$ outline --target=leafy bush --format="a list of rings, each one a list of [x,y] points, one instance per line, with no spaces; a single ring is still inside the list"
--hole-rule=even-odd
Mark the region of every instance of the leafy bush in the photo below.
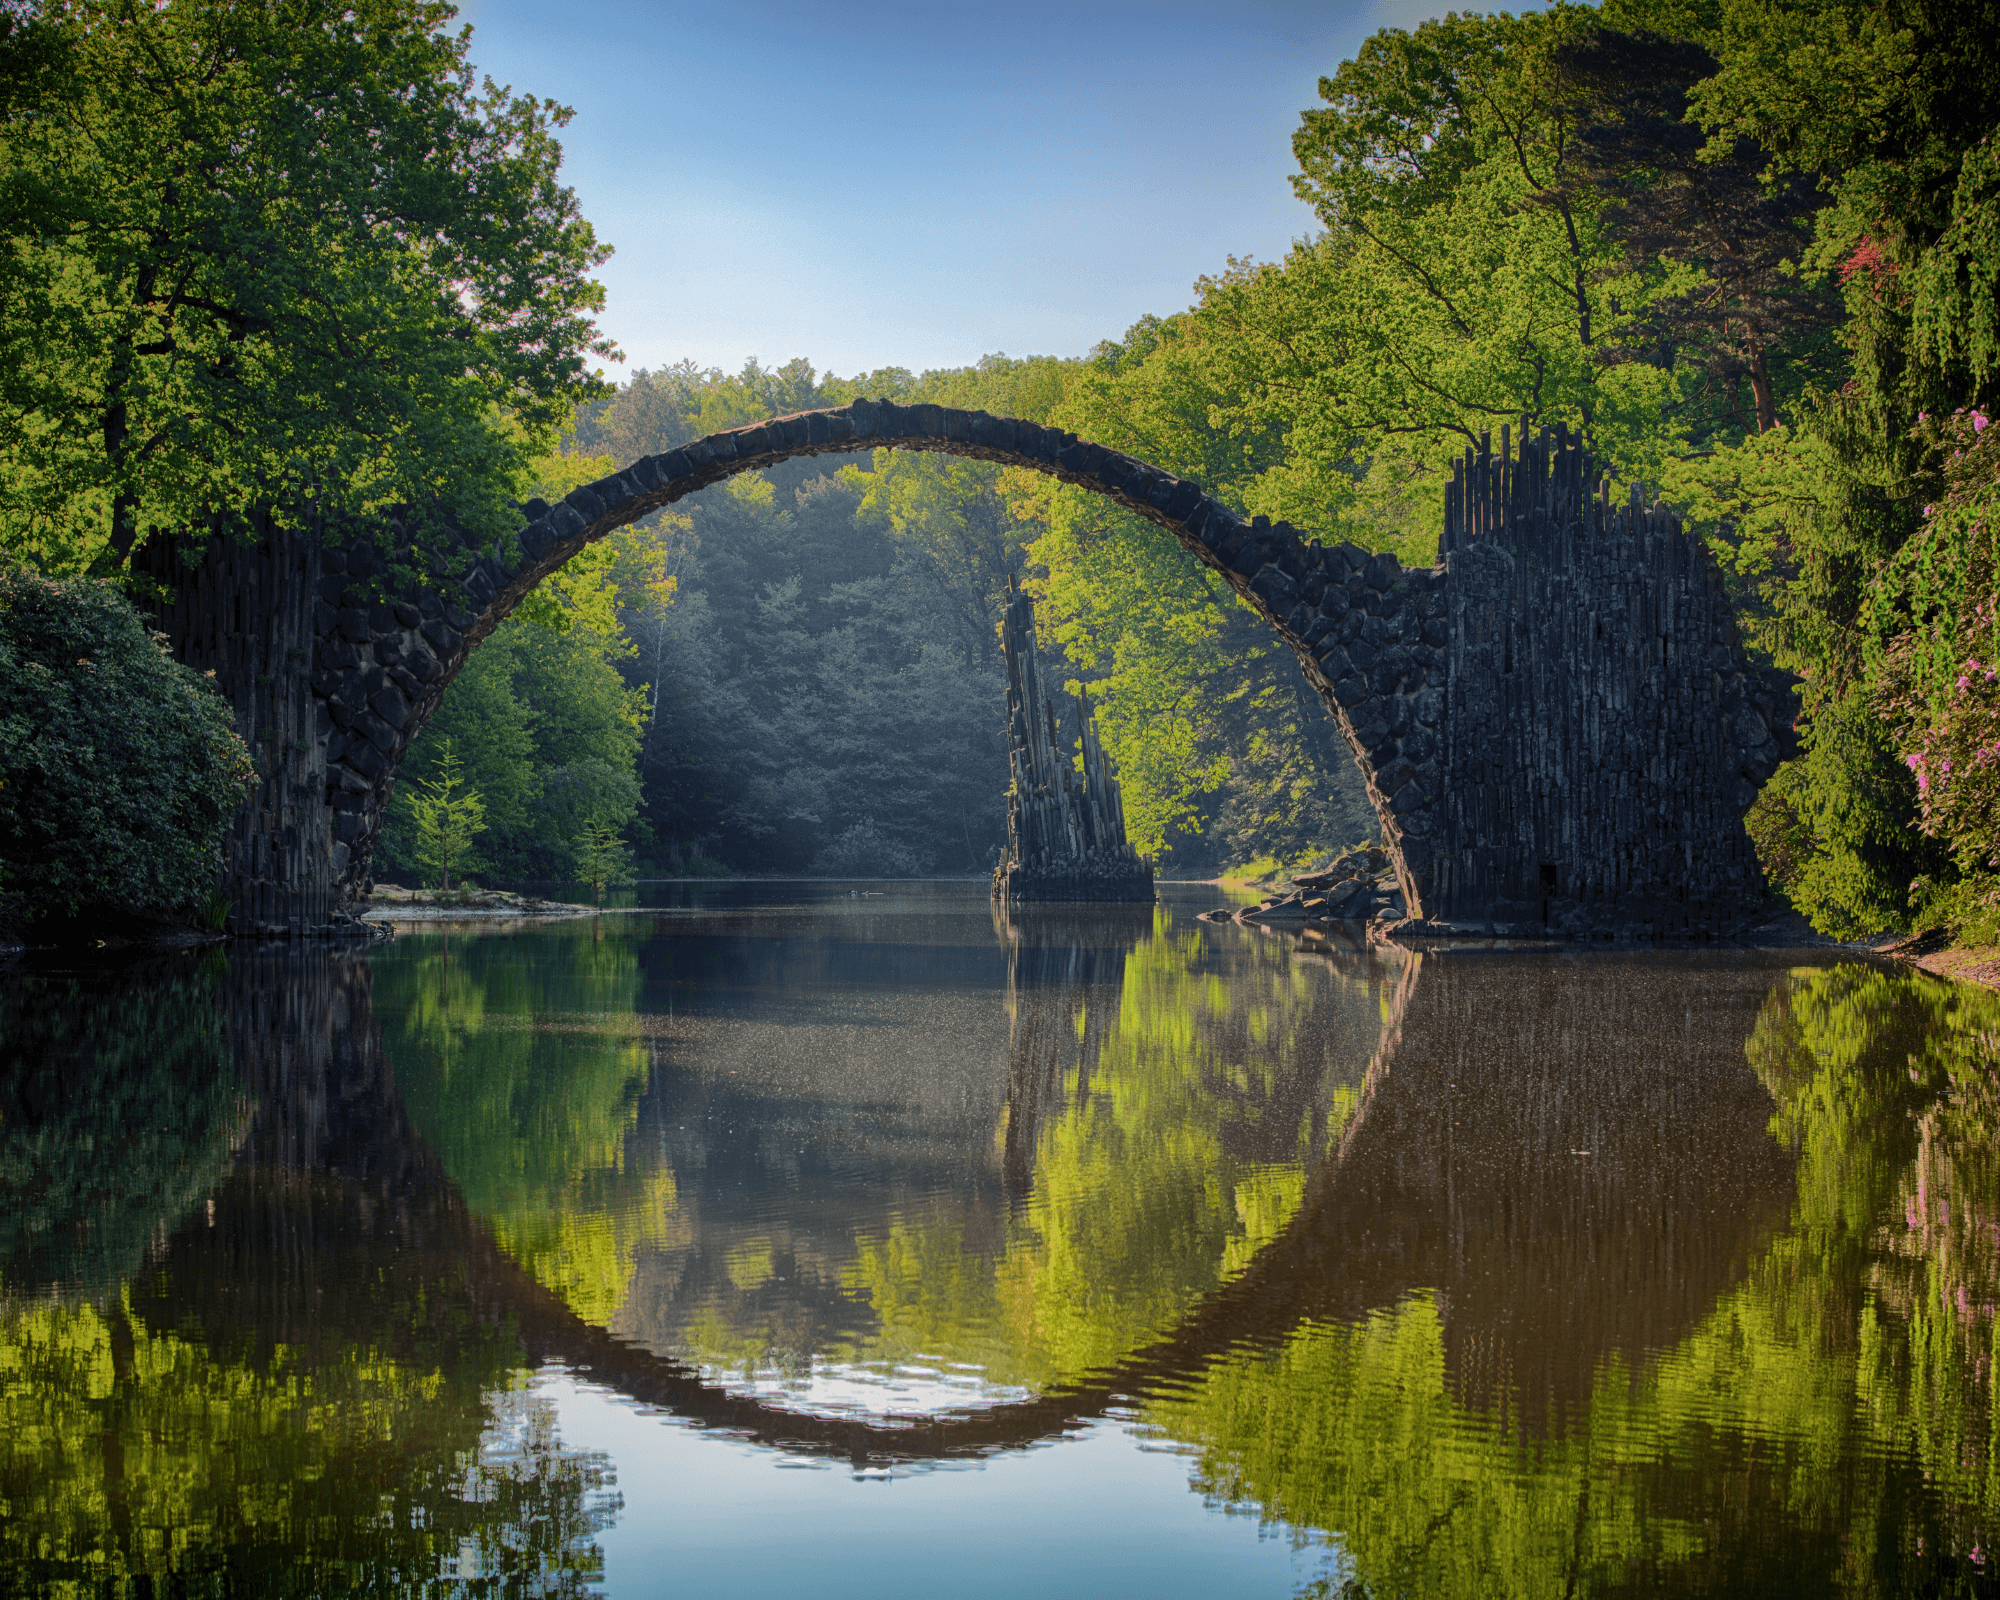
[[[102,581],[50,579],[22,566],[0,563],[0,916],[17,925],[111,908],[167,917],[189,915],[213,896],[223,831],[255,772],[248,751],[234,731],[230,707],[202,676],[172,660],[123,596]]]

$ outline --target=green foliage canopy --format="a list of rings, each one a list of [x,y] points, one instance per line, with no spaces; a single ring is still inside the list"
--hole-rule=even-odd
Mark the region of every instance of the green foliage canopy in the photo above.
[[[565,108],[472,80],[468,30],[446,34],[453,9],[439,0],[194,0],[161,7],[124,0],[50,0],[11,20],[0,142],[0,543],[56,570],[119,564],[150,534],[233,527],[260,509],[361,513],[398,502],[448,514],[493,538],[517,525],[505,499],[521,482],[529,454],[599,386],[584,358],[615,353],[591,322],[603,292],[586,274],[607,255],[556,176]]]

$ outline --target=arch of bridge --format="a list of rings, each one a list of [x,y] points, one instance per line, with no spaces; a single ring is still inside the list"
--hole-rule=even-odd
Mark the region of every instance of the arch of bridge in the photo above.
[[[729,430],[641,461],[572,492],[556,506],[531,500],[515,560],[479,555],[441,598],[434,584],[414,587],[397,601],[340,609],[351,584],[385,565],[365,540],[322,552],[321,641],[312,688],[324,704],[335,874],[349,898],[365,884],[376,832],[397,764],[463,662],[541,581],[592,542],[661,508],[739,473],[802,457],[886,447],[945,453],[1028,468],[1099,493],[1167,530],[1193,558],[1217,573],[1292,647],[1355,755],[1412,913],[1422,914],[1425,871],[1435,853],[1445,605],[1438,571],[1401,569],[1394,556],[1309,542],[1286,524],[1241,518],[1192,482],[1062,430],[976,411],[863,400]]]
[[[1741,818],[1793,742],[1788,682],[1747,660],[1713,556],[1659,506],[1616,505],[1591,454],[1562,429],[1467,453],[1448,490],[1438,567],[1404,570],[1392,555],[1309,541],[1287,525],[1240,518],[1196,484],[1062,430],[970,410],[866,401],[737,428],[640,461],[551,505],[532,501],[512,559],[477,555],[455,580],[441,564],[394,602],[339,609],[345,596],[384,565],[369,540],[324,550],[315,660],[331,885],[349,901],[362,888],[397,762],[466,658],[541,580],[594,540],[727,477],[799,457],[884,447],[949,453],[1031,469],[1098,493],[1167,530],[1194,559],[1216,573],[1290,646],[1355,756],[1411,917],[1447,933],[1676,936],[1724,934],[1756,910],[1764,883]]]

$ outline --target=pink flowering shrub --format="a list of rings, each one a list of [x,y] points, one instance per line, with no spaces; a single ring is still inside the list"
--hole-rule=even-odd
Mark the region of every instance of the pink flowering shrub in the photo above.
[[[1919,826],[1926,834],[1949,841],[1962,867],[2000,870],[2000,651],[1995,650],[1992,601],[1976,607],[1971,631],[1985,633],[1985,646],[1964,657],[1939,701],[1906,704],[1907,733],[1901,743],[1903,759],[1917,781]]]

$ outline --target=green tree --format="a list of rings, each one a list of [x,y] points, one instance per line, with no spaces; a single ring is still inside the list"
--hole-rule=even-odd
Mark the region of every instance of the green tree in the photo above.
[[[489,831],[480,848],[486,867],[516,880],[567,877],[573,840],[582,827],[600,821],[622,831],[633,824],[642,798],[635,769],[649,695],[645,685],[629,685],[619,671],[636,653],[619,620],[613,561],[565,573],[563,583],[544,586],[554,626],[542,615],[510,617],[470,656],[406,756],[404,771],[434,780],[447,741],[459,752],[467,783],[484,797]],[[390,874],[418,869],[415,815],[401,788],[392,803],[377,857],[379,870]]]
[[[1989,137],[2000,122],[2000,43],[1985,7],[1948,0],[1877,6],[1846,0],[1730,0],[1712,9],[1630,8],[1657,28],[1695,36],[1717,57],[1718,69],[1689,92],[1715,157],[1747,138],[1768,152],[1775,182],[1796,175],[1828,193],[1799,267],[1833,272],[1841,290],[1847,381],[1804,396],[1795,426],[1732,481],[1727,454],[1719,451],[1711,512],[1744,534],[1738,553],[1774,616],[1769,635],[1781,659],[1806,677],[1807,752],[1776,781],[1784,835],[1802,843],[1791,894],[1825,931],[1855,933],[1896,925],[1917,914],[1911,884],[1964,882],[1965,863],[1918,831],[1920,798],[1909,761],[1935,729],[1930,716],[1912,715],[1912,695],[1940,716],[1993,590],[1978,561],[1978,514],[1934,517],[1953,444],[1925,420],[1993,410],[2000,397],[1992,340],[2000,264],[1991,244],[1995,173]]]
[[[603,290],[586,274],[607,255],[556,176],[563,107],[473,81],[468,30],[447,34],[453,9],[439,0],[194,0],[161,7],[128,0],[50,0],[11,17],[10,53],[33,50],[33,74],[10,78],[0,129],[0,214],[9,224],[0,264],[0,542],[57,568],[119,564],[149,536],[247,527],[264,513],[361,514],[396,502],[445,513],[495,539],[518,524],[505,499],[573,405],[601,391],[584,359],[614,353],[592,324]]]
[[[472,852],[472,841],[486,829],[484,800],[467,787],[449,737],[441,741],[436,764],[436,776],[430,781],[410,784],[408,805],[415,824],[417,859],[443,892],[449,892],[454,864],[463,872]]]
[[[15,562],[0,560],[0,916],[21,923],[119,910],[169,918],[203,911],[214,894],[222,836],[254,770],[247,750],[232,728],[229,710],[207,679],[174,662],[121,595],[97,579],[48,579]]]
[[[575,871],[578,879],[592,889],[595,903],[601,905],[604,887],[630,881],[630,848],[615,827],[601,822],[590,822],[575,839]]]

